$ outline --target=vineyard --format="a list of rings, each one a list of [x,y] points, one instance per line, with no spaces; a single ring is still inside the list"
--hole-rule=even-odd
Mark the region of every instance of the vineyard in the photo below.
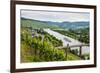
[[[78,50],[76,50],[80,48],[79,47],[77,48],[76,46],[74,50],[69,50],[69,48],[68,47],[64,48],[57,48],[66,45],[68,44],[66,42],[71,41],[67,38],[63,38],[63,36],[69,37],[80,42],[87,44],[89,44],[89,26],[88,28],[89,23],[87,22],[77,22],[69,23],[71,22],[67,23],[69,22],[64,23],[54,22],[42,21],[33,19],[33,20],[31,19],[21,18],[21,34],[20,32],[21,38],[21,62],[40,62],[57,61],[62,61],[81,60],[85,60],[85,58],[86,56],[89,60],[90,56],[89,53],[87,53],[83,55],[79,56],[78,54]],[[50,29],[48,32],[45,30],[43,29]],[[77,27],[84,27],[82,28],[78,29],[80,28]],[[52,33],[47,33],[50,32],[51,29],[51,32]],[[59,35],[56,34],[59,33]],[[73,28],[74,26],[74,30]],[[73,44],[75,44],[74,42]],[[54,33],[55,32],[57,33]],[[65,44],[64,42],[65,41]],[[86,50],[87,52],[87,49]]]
[[[62,46],[62,41],[57,39],[53,36],[45,32],[41,29],[31,29],[22,27],[21,30],[21,62],[42,62],[47,61],[45,62],[50,61],[59,61],[74,60],[78,60],[82,59],[78,56],[74,54],[69,51],[67,52],[67,56],[66,58],[66,54],[64,50],[63,49],[59,49],[55,47]]]

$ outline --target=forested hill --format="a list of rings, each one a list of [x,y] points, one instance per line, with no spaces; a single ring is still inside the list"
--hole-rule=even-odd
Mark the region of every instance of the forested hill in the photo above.
[[[26,27],[39,28],[45,28],[58,29],[59,27],[60,26],[54,25],[49,25],[48,23],[36,20],[29,19],[23,18],[21,18],[21,25],[22,27]]]
[[[43,21],[31,19],[21,18],[21,22],[22,26],[27,27],[32,26],[30,27],[37,28],[45,28],[58,29],[60,28],[65,29],[74,29],[85,28],[89,27],[89,22],[84,21],[76,22],[66,22],[68,21],[64,22],[57,22],[47,21]]]

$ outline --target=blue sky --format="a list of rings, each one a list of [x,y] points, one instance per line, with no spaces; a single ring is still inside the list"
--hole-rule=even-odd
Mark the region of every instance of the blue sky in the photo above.
[[[67,12],[63,11],[58,12],[56,11],[47,11],[37,10],[39,11],[33,10],[34,11],[30,10],[21,10],[21,17],[32,19],[44,21],[48,21],[59,22],[63,22],[67,21],[71,22],[84,21],[89,21],[90,19],[90,14],[86,12],[69,12],[65,11]]]

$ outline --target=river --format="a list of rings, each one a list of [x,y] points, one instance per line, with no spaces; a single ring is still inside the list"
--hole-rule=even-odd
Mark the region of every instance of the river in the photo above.
[[[83,43],[77,40],[64,35],[50,29],[43,29],[43,30],[51,35],[52,35],[63,42],[63,46],[67,46],[68,43],[70,45],[68,46],[78,45],[82,45]],[[90,50],[89,46],[85,46],[83,47],[82,48],[82,54],[85,54],[90,52]],[[78,48],[77,49],[79,48],[77,47],[73,48],[71,48],[71,50],[74,49]]]

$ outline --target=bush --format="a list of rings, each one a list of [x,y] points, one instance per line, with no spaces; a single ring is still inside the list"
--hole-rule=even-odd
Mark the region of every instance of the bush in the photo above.
[[[42,62],[43,61],[54,61],[65,60],[65,55],[63,50],[58,50],[58,49],[53,47],[52,43],[51,43],[48,41],[43,41],[43,44],[42,41],[39,40],[34,38],[33,40],[33,44],[36,46],[32,47],[37,51],[39,51],[39,54],[36,53],[37,56],[38,54]]]
[[[74,49],[70,51],[73,52],[71,53],[78,55],[78,49]]]

